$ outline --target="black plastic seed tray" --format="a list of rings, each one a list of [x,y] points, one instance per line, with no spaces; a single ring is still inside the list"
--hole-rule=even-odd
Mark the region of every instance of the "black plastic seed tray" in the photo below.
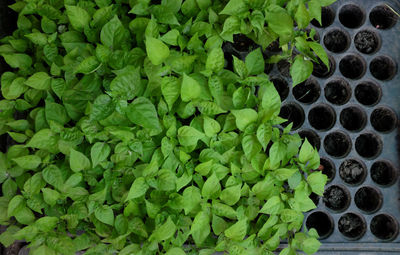
[[[291,89],[287,63],[280,62],[272,68],[270,75],[283,101],[281,116],[289,119],[302,137],[307,137],[309,141],[319,148],[323,170],[330,178],[323,198],[313,197],[318,208],[306,214],[305,226],[317,228],[321,238],[322,246],[318,254],[400,254],[400,237],[399,232],[400,210],[399,176],[400,156],[398,132],[398,121],[400,109],[400,76],[398,72],[400,57],[400,23],[396,12],[400,12],[400,1],[374,1],[358,0],[350,1],[340,0],[331,6],[323,9],[322,26],[312,22],[318,33],[317,37],[330,56],[330,71],[322,65],[315,65],[312,78]]]

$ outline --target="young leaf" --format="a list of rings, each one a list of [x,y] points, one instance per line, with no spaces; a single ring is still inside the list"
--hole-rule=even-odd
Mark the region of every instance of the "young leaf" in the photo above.
[[[247,220],[243,219],[244,220],[240,220],[224,231],[225,236],[235,241],[242,241],[246,235],[248,226]]]
[[[77,6],[71,6],[67,5],[65,6],[66,10],[66,13],[70,22],[74,29],[81,31],[87,26],[88,26],[91,19],[90,15],[86,12],[86,10],[81,8]]]
[[[167,58],[170,54],[170,51],[168,47],[161,40],[154,38],[150,37],[146,37],[146,50],[148,58],[149,58],[153,65],[159,65],[163,63]]]
[[[199,246],[204,242],[210,233],[210,219],[208,214],[203,211],[200,211],[195,217],[191,226],[190,232],[196,245]]]
[[[249,73],[249,75],[255,75],[260,74],[264,72],[265,64],[264,58],[262,52],[261,53],[261,48],[257,48],[257,49],[251,52],[246,56],[245,60],[245,64],[247,69]]]
[[[70,156],[69,161],[71,169],[72,170],[75,172],[78,172],[90,168],[90,162],[88,158],[82,153],[71,148],[70,151]]]
[[[183,74],[183,76],[181,88],[181,97],[183,102],[187,102],[194,99],[198,98],[200,96],[201,90],[199,83],[196,80],[189,76],[185,74]]]
[[[307,176],[307,181],[313,192],[318,195],[322,196],[324,192],[324,188],[327,181],[327,176],[323,174],[320,172],[314,172]]]
[[[303,56],[299,55],[297,56],[296,56],[295,60],[290,69],[290,73],[293,81],[293,86],[295,86],[306,80],[312,73],[313,69],[313,65],[311,61],[309,60],[305,60]]]
[[[159,133],[162,131],[162,128],[159,121],[156,109],[153,103],[148,99],[143,97],[139,97],[134,100],[128,107],[126,111],[127,116],[130,121],[135,124],[143,127],[149,129],[153,130]]]
[[[130,189],[127,197],[125,200],[125,202],[130,200],[133,199],[140,197],[145,194],[147,190],[149,187],[149,185],[148,185],[143,177],[138,177],[133,183]]]
[[[107,159],[111,151],[111,149],[109,145],[105,143],[98,142],[94,144],[91,149],[91,156],[93,167],[95,167],[101,162]]]

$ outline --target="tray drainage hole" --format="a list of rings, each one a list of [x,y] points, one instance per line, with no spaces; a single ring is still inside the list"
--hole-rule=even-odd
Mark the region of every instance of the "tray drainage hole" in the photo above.
[[[275,87],[277,91],[280,96],[281,100],[282,101],[286,99],[289,93],[289,86],[287,82],[284,79],[280,78],[273,78],[271,80]]]
[[[379,107],[372,112],[370,117],[371,123],[375,130],[379,131],[380,132],[388,132],[394,129],[396,125],[397,121],[396,114],[391,109],[384,107]]]
[[[359,189],[358,189],[356,193],[355,192],[354,200],[357,207],[361,210],[368,213],[372,213],[375,212],[380,209],[380,208],[382,204],[382,196],[375,188],[371,187],[363,187]]]
[[[322,78],[326,78],[332,75],[333,72],[335,71],[336,65],[334,60],[333,57],[329,56],[329,70],[328,68],[320,59],[319,57],[318,60],[318,64],[317,62],[313,62],[313,66],[314,65],[312,74],[317,77]]]
[[[296,100],[303,103],[309,104],[313,103],[319,98],[320,94],[320,87],[318,82],[314,79],[311,78],[306,81],[294,87],[292,92]]]
[[[394,61],[389,57],[385,56],[377,56],[379,57],[375,57],[370,63],[370,66],[369,66],[371,74],[377,79],[382,80],[390,80],[395,75],[396,71],[396,65]]]
[[[367,226],[363,217],[357,214],[353,213],[347,213],[343,215],[339,218],[338,225],[339,230],[341,233],[343,235],[349,239],[355,240],[359,239],[365,234]]]
[[[331,217],[331,216],[324,212],[320,211],[317,211],[312,213],[307,217],[306,224],[307,229],[315,228],[318,233],[321,239],[328,237],[333,231],[334,227],[334,223]]]
[[[397,14],[392,11],[389,7],[383,5],[375,7],[371,10],[369,17],[370,21],[373,26],[378,29],[387,29],[393,27],[396,23],[398,18]]]
[[[336,172],[334,163],[330,160],[325,158],[321,158],[320,161],[320,165],[322,165],[322,173],[326,175],[328,178],[328,182],[332,181],[334,179]]]
[[[326,207],[332,210],[339,212],[339,211],[343,211],[348,208],[349,204],[350,206],[351,197],[349,192],[345,187],[337,185],[332,185],[325,190],[323,196],[323,201]]]
[[[286,77],[290,77],[290,63],[286,60],[282,60],[277,63],[277,65],[278,69],[281,74]]]
[[[333,9],[330,7],[322,7],[321,12],[321,24],[315,19],[312,20],[311,23],[313,25],[320,28],[322,27],[322,28],[330,26],[334,21],[335,17],[335,13]]]
[[[374,32],[369,30],[364,30],[357,33],[354,39],[355,46],[359,52],[366,54],[370,54],[376,52],[380,45],[380,39],[378,35]]]
[[[284,128],[285,127],[290,124],[289,123],[293,122],[293,129],[297,129],[297,128],[301,127],[304,122],[305,118],[304,112],[302,108],[298,104],[294,103],[290,103],[283,106],[282,107],[279,116],[282,118],[287,119],[287,121],[281,124]]]
[[[353,79],[357,79],[364,75],[366,69],[366,65],[365,62],[361,56],[356,55],[352,54],[353,55],[348,55],[341,59],[339,65],[339,69],[343,76],[347,78]]]
[[[347,159],[340,165],[339,170],[339,174],[342,180],[347,183],[352,185],[356,185],[361,183],[364,181],[367,174],[367,170],[364,164],[357,160],[353,159]]]
[[[398,232],[398,227],[399,229],[398,223],[395,218],[387,214],[381,214],[374,216],[371,221],[370,226],[371,232],[378,238],[384,240],[391,240],[395,238],[397,236]]]
[[[355,144],[355,148],[358,154],[363,157],[366,158],[373,158],[379,155],[382,149],[382,142],[380,138],[376,135],[372,133],[366,133],[359,135],[356,139]]]
[[[347,33],[342,30],[338,29],[336,29],[329,31],[324,37],[324,44],[327,49],[332,52],[339,53],[344,51],[349,47],[350,43],[350,37]]]
[[[327,100],[331,103],[336,105],[340,105],[344,104],[350,99],[351,95],[351,90],[350,86],[346,80],[342,79],[336,79],[327,83],[324,90],[325,96]]]
[[[352,4],[347,4],[340,9],[339,15],[339,19],[342,24],[346,27],[351,28],[355,28],[359,27],[363,24],[365,20],[365,16],[364,11],[360,9],[361,8],[356,5]]]
[[[366,123],[367,117],[365,112],[358,107],[352,106],[342,110],[340,114],[340,122],[344,128],[350,131],[358,131],[364,128]]]
[[[350,151],[351,149],[351,140],[349,136],[344,133],[339,131],[335,131],[327,135],[324,140],[324,147],[326,152],[330,155],[338,158],[346,156]]]
[[[311,126],[318,130],[329,130],[335,124],[336,118],[335,111],[330,106],[323,104],[322,104],[313,108],[309,111],[308,118],[309,122]]]
[[[386,186],[393,184],[396,180],[397,175],[394,167],[390,162],[384,161],[378,161],[373,163],[370,170],[370,174],[373,181],[379,185]]]
[[[369,106],[376,104],[379,102],[382,93],[380,87],[372,82],[366,81],[368,82],[363,82],[357,85],[355,89],[355,96],[358,101],[359,102],[364,105]]]
[[[304,141],[305,137],[313,147],[317,148],[318,151],[320,148],[321,143],[320,138],[318,134],[312,130],[308,129],[300,131],[299,130],[299,135]]]
[[[233,42],[234,40],[233,47],[234,49],[240,52],[248,52],[258,47],[256,43],[252,40],[246,36],[242,34],[236,34],[234,35],[233,36]]]

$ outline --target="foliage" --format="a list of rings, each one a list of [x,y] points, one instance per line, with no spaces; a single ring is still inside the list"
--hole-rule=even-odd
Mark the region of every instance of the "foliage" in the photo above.
[[[9,225],[8,230],[0,236],[0,241],[7,246],[16,239],[29,241],[32,254],[71,254],[84,249],[87,254],[212,254],[216,251],[225,251],[231,254],[273,254],[283,239],[290,243],[280,254],[284,255],[295,254],[298,249],[312,255],[320,247],[315,229],[300,232],[305,212],[316,207],[309,196],[313,192],[321,196],[327,178],[318,171],[319,155],[306,140],[303,144],[298,134],[290,134],[291,124],[282,131],[279,126],[284,120],[278,116],[281,103],[278,93],[264,71],[265,63],[286,59],[290,62],[293,85],[303,82],[312,72],[312,60],[328,63],[327,56],[320,45],[312,40],[315,31],[305,32],[311,19],[321,20],[321,7],[331,4],[333,0],[161,0],[19,0],[10,7],[18,13],[18,28],[12,35],[1,39],[0,54],[13,71],[1,75],[0,133],[9,135],[13,141],[5,152],[0,154],[0,181],[3,195],[0,199],[0,224]],[[245,35],[261,47],[252,48],[246,57],[233,56],[233,70],[228,70],[222,46],[234,43],[237,34]],[[277,40],[284,51],[265,60],[265,48]]]

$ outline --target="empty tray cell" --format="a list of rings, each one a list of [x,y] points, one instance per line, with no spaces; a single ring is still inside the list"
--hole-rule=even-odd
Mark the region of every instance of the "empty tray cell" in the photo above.
[[[293,129],[297,129],[297,128],[301,127],[304,122],[305,118],[304,112],[302,108],[302,107],[295,103],[290,103],[282,106],[280,111],[279,116],[285,119],[287,119],[287,121],[281,124],[284,128],[292,122],[293,124]]]
[[[359,239],[365,234],[366,230],[367,227],[364,219],[361,215],[354,213],[349,212],[341,216],[338,222],[338,228],[342,235],[346,237],[348,239],[355,240]]]
[[[292,92],[296,100],[303,103],[308,104],[314,103],[319,97],[321,92],[320,93],[320,88],[319,84],[317,80],[312,78],[308,78],[305,82],[299,84],[294,87]]]
[[[324,142],[324,148],[327,153],[331,156],[333,157],[340,158],[344,157],[350,152],[352,145],[350,137],[346,134],[340,131],[336,131],[331,133],[330,133],[325,137]]]
[[[312,228],[316,229],[320,237],[320,239],[326,238],[333,232],[334,228],[334,222],[332,218],[328,213],[321,211],[316,211],[312,213],[307,217],[305,225],[306,225],[307,229],[311,229]]]
[[[321,104],[314,107],[309,111],[308,118],[310,125],[314,128],[318,130],[328,130],[332,128],[336,121],[336,114],[332,107],[326,104]]]
[[[310,129],[307,129],[299,131],[299,136],[303,139],[307,138],[307,139],[311,145],[319,150],[321,145],[321,141],[319,135],[314,131]]]
[[[351,90],[350,86],[346,80],[339,78],[335,78],[327,83],[324,90],[325,96],[326,99],[331,103],[337,105],[342,105],[348,102],[348,101],[351,97]]]
[[[398,234],[399,228],[397,220],[393,217],[387,214],[380,214],[373,217],[370,224],[370,229],[374,236],[375,235],[379,239],[388,241],[394,239]]]
[[[365,165],[360,161],[355,159],[348,159],[344,161],[343,161],[339,168],[339,174],[342,180],[346,183],[352,185],[357,185],[362,183],[367,175],[367,169]]]
[[[381,160],[374,162],[371,167],[370,170],[371,179],[377,184],[383,186],[388,186],[394,183],[397,179],[397,172],[395,168],[391,162],[384,160]]]
[[[318,62],[313,62],[313,66],[314,65],[312,74],[317,77],[320,78],[327,78],[332,75],[335,70],[336,66],[334,58],[332,56],[328,56],[329,58],[329,69],[318,57]]]
[[[328,182],[331,182],[334,178],[336,174],[336,169],[334,164],[330,159],[324,158],[320,158],[320,164],[322,169],[322,173],[326,175],[328,178]]]
[[[358,79],[362,77],[365,73],[366,69],[366,65],[365,61],[361,56],[354,54],[349,54],[340,60],[339,67],[339,69],[343,76],[350,79]]]
[[[356,191],[354,198],[354,201],[357,207],[361,210],[367,213],[371,213],[375,212],[379,210],[382,204],[383,200],[382,195],[376,188],[366,186],[368,187],[362,187]]]
[[[364,23],[365,19],[365,15],[364,11],[360,8],[360,6],[353,4],[347,4],[342,7],[339,12],[339,20],[345,27],[350,28],[355,28],[359,27]]]
[[[365,126],[367,121],[367,116],[365,112],[359,107],[355,106],[351,106],[342,110],[340,114],[340,122],[342,126],[346,129],[350,131],[358,131],[362,130]]]
[[[386,56],[379,56],[375,58],[370,62],[370,66],[369,66],[371,74],[377,79],[380,80],[389,80],[393,78],[393,77],[396,73],[396,65],[394,61],[390,57]]]
[[[397,122],[397,118],[395,112],[389,108],[385,107],[381,107],[374,109],[374,110],[371,114],[370,119],[371,123],[375,130],[379,131],[380,132],[388,132],[393,130],[396,126]]]
[[[326,207],[332,210],[337,212],[341,212],[345,210],[349,207],[351,200],[351,196],[349,191],[344,186],[340,185],[332,185],[327,188],[324,192],[323,197],[323,201]]]
[[[285,76],[286,77],[291,77],[290,74],[290,63],[286,60],[280,60],[277,64],[278,69],[281,75]]]
[[[280,96],[282,102],[283,101],[287,98],[287,97],[289,93],[289,86],[287,82],[283,78],[277,77],[276,78],[272,78],[271,80]]]
[[[350,41],[351,41],[350,37],[347,32],[341,29],[335,29],[331,30],[324,36],[324,40],[323,41],[326,48],[330,51],[335,53],[339,53],[344,51],[347,50],[350,45]]]
[[[358,101],[359,102],[364,105],[369,106],[377,104],[380,101],[382,93],[380,87],[373,82],[369,81],[363,81],[357,85],[355,89],[355,96]]]
[[[384,5],[380,5],[373,8],[370,13],[369,16],[370,21],[373,26],[378,29],[387,29],[393,27],[396,23],[398,19],[398,17],[396,13],[390,8],[389,7]]]
[[[354,39],[354,43],[357,50],[362,53],[366,54],[370,54],[376,52],[380,46],[380,38],[376,32],[369,30],[362,30],[357,33]]]
[[[383,144],[379,136],[373,133],[363,133],[356,138],[355,144],[355,148],[358,154],[363,157],[366,158],[374,158],[378,156],[381,153]]]
[[[329,26],[334,22],[335,18],[335,11],[330,7],[322,7],[321,12],[321,24],[315,19],[314,19],[311,21],[312,25],[313,25],[317,27],[322,27],[324,28]]]

